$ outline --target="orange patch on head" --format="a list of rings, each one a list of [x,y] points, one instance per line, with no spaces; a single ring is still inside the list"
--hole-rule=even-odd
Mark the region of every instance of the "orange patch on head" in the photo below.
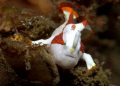
[[[85,20],[82,22],[85,27],[87,25],[87,21]]]
[[[60,35],[55,36],[51,43],[52,44],[59,44],[64,45],[63,37],[63,33],[58,34]]]
[[[73,31],[76,27],[76,25],[73,25],[71,27]]]

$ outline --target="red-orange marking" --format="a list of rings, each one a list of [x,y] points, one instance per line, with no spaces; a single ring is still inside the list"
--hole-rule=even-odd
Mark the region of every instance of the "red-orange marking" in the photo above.
[[[87,25],[87,21],[85,19],[83,22],[84,27],[85,26]]]
[[[71,29],[72,28],[73,31],[76,27],[76,25],[72,25]]]
[[[81,45],[80,52],[81,50],[83,54],[84,52],[84,45],[81,41]]]
[[[63,33],[58,34],[60,35],[55,36],[51,43],[52,44],[59,44],[64,45],[63,37]]]
[[[73,14],[73,10],[70,14],[68,22],[67,21],[66,25],[70,24],[74,24]]]

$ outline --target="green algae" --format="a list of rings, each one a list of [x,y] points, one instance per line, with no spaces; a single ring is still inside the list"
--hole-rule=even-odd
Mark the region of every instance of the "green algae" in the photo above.
[[[110,69],[103,70],[102,68],[102,64],[101,66],[96,58],[95,62],[97,65],[97,66],[88,72],[87,70],[85,61],[80,60],[77,66],[74,68],[68,70],[64,70],[58,67],[59,69],[60,76],[61,80],[59,84],[57,85],[60,86],[109,86],[110,84],[110,76],[111,74]]]
[[[83,67],[77,66],[75,69],[71,70],[72,73],[75,77],[74,81],[75,85],[76,86],[82,86],[80,85],[85,86],[109,86],[110,84],[109,80],[111,79],[107,76],[110,76],[111,74],[110,75],[110,71],[108,68],[106,73],[105,71],[107,70],[105,70],[104,72],[101,66],[99,65],[98,60],[95,60],[95,62],[97,66],[90,71],[88,72],[86,69],[86,67]]]
[[[50,19],[43,16],[35,16],[35,17],[27,19],[26,19],[23,21],[21,21],[23,26],[22,27],[18,27],[18,29],[23,27],[27,29],[25,31],[27,32],[23,32],[23,34],[26,33],[27,33],[27,34],[30,38],[35,40],[36,39],[44,38],[48,38],[54,30],[54,29],[58,27],[59,23],[57,24],[53,21]]]

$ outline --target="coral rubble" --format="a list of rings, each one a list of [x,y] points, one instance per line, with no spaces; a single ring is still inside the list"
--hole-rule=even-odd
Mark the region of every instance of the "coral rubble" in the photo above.
[[[0,85],[3,86],[16,85],[20,86],[22,85],[27,86],[25,85],[32,86],[64,86],[79,86],[83,85],[84,86],[109,86],[110,84],[109,75],[110,75],[108,70],[104,71],[102,66],[100,65],[98,61],[94,60],[97,65],[94,69],[89,72],[85,69],[87,69],[84,61],[80,61],[76,67],[72,69],[65,70],[56,65],[54,61],[53,62],[53,57],[49,54],[45,46],[31,45],[31,40],[35,40],[43,38],[48,38],[56,27],[58,27],[64,21],[63,16],[63,15],[53,11],[58,8],[57,7],[55,3],[57,1],[51,0],[40,1],[43,3],[47,2],[48,6],[47,5],[46,9],[50,7],[51,8],[47,11],[48,10],[43,10],[41,6],[37,3],[40,12],[42,13],[37,13],[32,9],[25,6],[21,7],[20,8],[18,4],[15,0],[11,0],[11,3],[10,2],[6,0],[1,0],[0,5],[2,3],[0,7],[0,71]],[[98,17],[95,13],[96,9],[103,6],[104,4],[108,3],[109,2],[102,2],[103,4],[100,3],[93,0],[91,0],[86,3],[82,0],[81,1],[81,5],[79,1],[80,0],[74,0],[74,3],[70,1],[69,2],[72,6],[73,4],[74,6],[76,1],[77,2],[79,3],[75,6],[77,7],[73,6],[76,11],[80,11],[79,12],[80,15],[82,13],[86,15],[81,15],[81,17],[75,22],[83,21],[81,20],[87,19],[90,24],[98,37],[94,36],[92,40],[93,42],[89,41],[89,43],[86,43],[86,50],[93,54],[94,58],[96,56],[101,57],[97,59],[102,58],[102,54],[98,53],[99,49],[102,50],[101,48],[102,47],[106,46],[110,48],[111,50],[115,46],[115,42],[111,40],[111,42],[108,38],[106,42],[106,40],[101,40],[99,37],[99,33],[103,31],[104,32],[108,30],[109,29],[104,30],[100,28],[102,27],[108,23],[109,19],[105,16],[100,16]],[[37,4],[31,0],[26,0],[33,5]],[[12,6],[10,4],[15,1],[16,4]],[[102,20],[99,22],[94,22],[98,20]],[[96,47],[95,44],[96,43],[98,44]],[[98,45],[101,45],[100,49],[99,47]],[[105,21],[107,23],[104,23],[104,19]],[[5,5],[4,2],[5,2],[7,3]],[[26,7],[26,9],[22,8]],[[68,0],[66,0],[67,3]],[[26,4],[26,2],[23,3]],[[18,7],[15,6],[18,5]],[[117,39],[119,38],[118,36]]]

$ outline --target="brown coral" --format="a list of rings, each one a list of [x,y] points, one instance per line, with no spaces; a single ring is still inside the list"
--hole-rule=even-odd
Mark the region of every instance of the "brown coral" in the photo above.
[[[23,44],[20,44],[16,42],[13,42],[9,39],[3,39],[5,40],[1,43],[2,47],[3,55],[6,60],[18,75],[19,77],[32,81],[38,81],[42,83],[42,85],[52,85],[50,84],[54,85],[58,83],[59,79],[58,69],[57,68],[53,60],[52,61],[52,56],[51,56],[47,53],[43,47],[31,48],[26,48],[28,47]],[[20,45],[22,46],[19,46]]]
[[[51,0],[34,0],[36,1],[32,0],[28,0],[30,3],[34,5],[39,9],[40,13],[46,16],[51,16],[52,14],[55,10],[55,6],[52,2]]]

